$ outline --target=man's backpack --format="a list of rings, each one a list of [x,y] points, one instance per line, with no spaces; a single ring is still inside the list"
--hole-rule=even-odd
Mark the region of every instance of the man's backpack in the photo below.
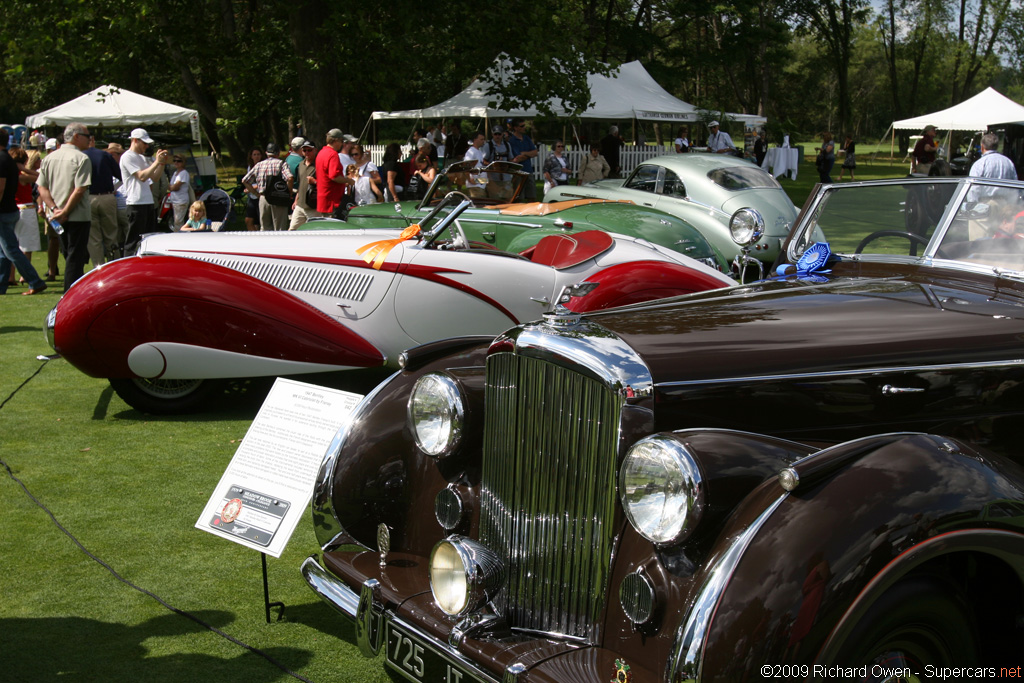
[[[292,203],[292,196],[287,183],[284,177],[284,170],[286,167],[285,161],[280,161],[280,167],[278,174],[268,180],[263,194],[269,204],[276,206],[290,206]]]

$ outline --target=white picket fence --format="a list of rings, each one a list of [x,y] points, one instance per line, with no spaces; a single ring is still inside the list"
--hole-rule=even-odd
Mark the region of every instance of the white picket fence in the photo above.
[[[621,174],[624,178],[638,165],[644,161],[657,156],[674,153],[674,144],[670,143],[662,147],[650,145],[644,147],[626,146],[620,148],[620,156]],[[533,176],[537,180],[543,179],[543,165],[549,153],[549,146],[541,143],[538,147],[538,155],[534,160]],[[573,146],[567,145],[565,155],[569,162],[569,166],[574,171],[578,169],[583,155],[589,153],[589,146],[585,149],[577,149]],[[382,145],[363,145],[364,150],[369,152],[374,163],[380,166],[386,146]],[[403,159],[408,158],[413,147],[407,144],[402,146]]]

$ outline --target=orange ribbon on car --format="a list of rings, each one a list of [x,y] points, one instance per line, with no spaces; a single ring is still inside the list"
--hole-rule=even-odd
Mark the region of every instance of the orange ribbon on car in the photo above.
[[[421,233],[421,227],[417,224],[412,224],[403,230],[398,238],[383,240],[371,243],[356,249],[356,253],[362,255],[362,258],[368,263],[372,263],[373,268],[379,270],[387,256],[394,247],[407,240],[416,237]]]

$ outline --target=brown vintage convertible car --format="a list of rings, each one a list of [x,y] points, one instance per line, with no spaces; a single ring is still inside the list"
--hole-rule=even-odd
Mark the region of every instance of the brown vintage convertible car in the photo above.
[[[406,351],[402,369],[366,398],[325,456],[313,500],[313,518],[322,551],[302,565],[312,590],[355,621],[358,645],[368,657],[383,650],[387,666],[407,681],[520,683],[786,680],[948,680],[957,666],[996,677],[1000,668],[1018,666],[1024,639],[1024,183],[949,178],[882,181],[819,187],[804,207],[770,280],[581,316],[560,310],[491,339],[454,339]]]

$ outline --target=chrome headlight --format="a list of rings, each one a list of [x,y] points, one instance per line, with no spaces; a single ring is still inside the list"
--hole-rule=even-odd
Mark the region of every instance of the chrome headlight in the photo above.
[[[692,531],[703,506],[703,490],[700,470],[694,458],[684,445],[669,436],[655,435],[639,441],[630,448],[623,461],[619,474],[619,495],[624,510],[630,522],[643,537],[659,545],[667,545],[678,542]]]
[[[736,211],[731,218],[729,226],[733,241],[740,246],[748,246],[755,243],[765,234],[765,221],[761,214],[753,208],[743,208]]]
[[[46,316],[44,327],[45,336],[48,344],[54,351],[56,351],[55,342],[55,326],[58,306],[56,304]]]
[[[458,444],[461,436],[464,422],[464,401],[457,384],[451,377],[436,372],[422,376],[416,383],[408,401],[408,418],[418,447],[429,456],[437,458],[450,454]]]
[[[434,600],[443,611],[452,616],[463,616],[481,608],[493,599],[504,583],[504,568],[499,558],[490,550],[474,540],[458,536],[452,536],[436,544],[430,556],[430,584]]]

